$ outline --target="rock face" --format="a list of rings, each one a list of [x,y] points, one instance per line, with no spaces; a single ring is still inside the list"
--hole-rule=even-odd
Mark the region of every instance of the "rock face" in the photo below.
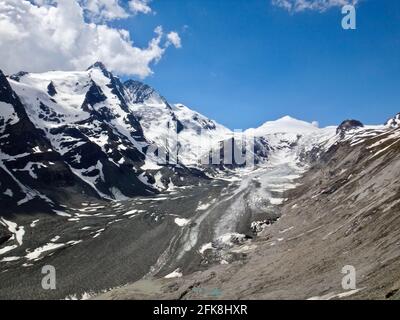
[[[364,126],[360,121],[356,120],[345,120],[339,125],[336,131],[336,133],[342,135],[342,136],[345,135],[346,132],[353,129],[364,127]]]
[[[61,190],[69,185],[76,183],[74,176],[67,166],[62,163],[60,155],[55,152],[42,130],[34,126],[27,114],[23,104],[12,88],[4,75],[0,72],[0,135],[0,175],[1,179],[0,192],[0,198],[3,208],[2,213],[9,211],[29,211],[29,207],[35,206],[39,209],[48,210],[52,202],[46,195],[37,190],[41,188],[50,190],[54,188]],[[55,167],[49,166],[50,161]]]
[[[0,245],[1,245],[6,242],[12,237],[12,233],[7,230],[4,226],[0,224]]]

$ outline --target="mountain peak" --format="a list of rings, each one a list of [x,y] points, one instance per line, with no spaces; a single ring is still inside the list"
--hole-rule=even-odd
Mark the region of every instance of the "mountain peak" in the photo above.
[[[268,121],[263,124],[259,127],[255,129],[248,129],[247,132],[257,135],[273,134],[278,133],[295,133],[300,134],[314,131],[318,129],[315,124],[293,118],[293,117],[287,115],[274,121]]]
[[[288,115],[287,115],[285,116],[284,116],[276,120],[277,121],[300,121]]]
[[[108,71],[105,65],[100,61],[98,61],[96,62],[87,68],[87,70],[93,69],[95,68],[99,69],[103,71]]]

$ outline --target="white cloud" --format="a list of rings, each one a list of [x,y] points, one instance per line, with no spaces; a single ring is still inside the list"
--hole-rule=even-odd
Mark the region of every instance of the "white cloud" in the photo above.
[[[93,21],[106,21],[110,20],[127,18],[131,14],[135,15],[140,13],[143,14],[148,14],[153,12],[149,4],[152,0],[128,0],[130,1],[122,0],[77,0],[81,6],[84,10],[86,17]],[[34,0],[37,1],[55,1],[53,0]],[[124,3],[125,7],[121,4]]]
[[[144,78],[152,73],[151,65],[160,60],[171,41],[169,34],[165,35],[161,27],[155,28],[155,35],[144,48],[136,47],[127,30],[113,28],[96,19],[92,21],[86,17],[86,10],[90,10],[93,17],[101,17],[105,19],[112,19],[121,18],[125,16],[117,7],[118,2],[113,0],[85,0],[84,4],[75,0],[35,0],[35,5],[31,2],[22,0],[0,0],[0,68],[7,73],[12,73],[22,70],[34,72],[41,72],[49,70],[83,70],[96,61],[102,61],[110,70],[122,75],[134,75]],[[100,2],[105,6],[99,7]]]
[[[129,2],[129,6],[133,13],[142,13],[147,14],[152,12],[152,10],[149,5],[149,4],[151,0],[130,0]]]
[[[94,21],[98,21],[119,19],[128,18],[129,14],[120,4],[118,0],[80,0],[80,3],[86,14],[89,19]]]
[[[283,8],[290,12],[300,12],[308,10],[312,10],[322,12],[327,10],[333,7],[339,7],[350,4],[355,6],[360,0],[272,0],[272,4],[279,7]]]
[[[173,31],[169,33],[168,32],[167,38],[169,42],[175,46],[175,48],[182,48],[181,39],[178,33],[174,31]]]

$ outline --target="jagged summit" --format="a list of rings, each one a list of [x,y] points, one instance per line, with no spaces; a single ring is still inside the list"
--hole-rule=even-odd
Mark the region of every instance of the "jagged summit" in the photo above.
[[[119,82],[119,78],[113,75],[111,71],[109,71],[105,65],[105,64],[100,61],[98,61],[96,62],[88,68],[85,70],[91,72],[89,71],[95,70],[97,69],[101,71],[104,76],[114,81],[115,83],[116,79],[115,81],[116,78]]]
[[[96,62],[87,68],[86,71],[96,68],[97,68],[103,71],[108,71],[108,70],[103,62],[99,61]]]

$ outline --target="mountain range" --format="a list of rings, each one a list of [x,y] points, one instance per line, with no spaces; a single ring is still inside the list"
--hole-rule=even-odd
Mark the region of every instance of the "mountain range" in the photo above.
[[[322,252],[314,259],[319,262],[316,274],[333,280],[335,271],[325,263],[334,256],[325,252],[321,238],[336,237],[331,249],[345,263],[342,252],[349,251],[360,266],[368,286],[366,297],[397,292],[394,277],[386,277],[383,282],[370,274],[380,265],[372,263],[369,270],[366,263],[384,253],[387,268],[398,271],[394,246],[399,240],[394,229],[398,218],[399,198],[398,189],[400,125],[400,112],[381,125],[366,125],[350,118],[338,125],[325,128],[287,116],[241,132],[233,131],[182,104],[172,104],[150,86],[135,80],[122,81],[111,73],[100,61],[84,71],[4,74],[0,71],[0,278],[3,285],[0,294],[2,298],[50,297],[59,298],[97,294],[128,283],[134,283],[128,291],[111,290],[107,298],[145,298],[136,281],[152,278],[151,285],[163,288],[165,296],[173,298],[198,298],[200,294],[188,289],[196,281],[206,287],[224,287],[224,298],[303,298],[327,296],[336,297],[329,286],[321,286],[305,273],[313,266],[307,259],[297,257],[302,253]],[[62,291],[44,293],[34,286],[34,276],[46,262],[58,266],[64,276]],[[277,288],[267,292],[265,270],[260,267],[268,262],[275,259],[278,270],[269,265],[271,278],[288,288],[285,294]],[[291,288],[300,279],[290,276],[291,282],[285,282],[282,265],[291,265],[293,271],[305,279],[302,289]],[[293,243],[297,238],[304,238],[298,250]],[[244,280],[248,274],[256,285],[252,287]],[[150,292],[149,298],[162,298],[158,292]],[[101,261],[92,274],[93,261]],[[244,162],[239,159],[244,152],[247,157]],[[228,274],[230,278],[226,284],[222,278]],[[370,247],[362,252],[361,245]],[[100,280],[99,274],[108,274]],[[281,252],[294,252],[283,256]],[[16,287],[16,281],[24,284]]]

